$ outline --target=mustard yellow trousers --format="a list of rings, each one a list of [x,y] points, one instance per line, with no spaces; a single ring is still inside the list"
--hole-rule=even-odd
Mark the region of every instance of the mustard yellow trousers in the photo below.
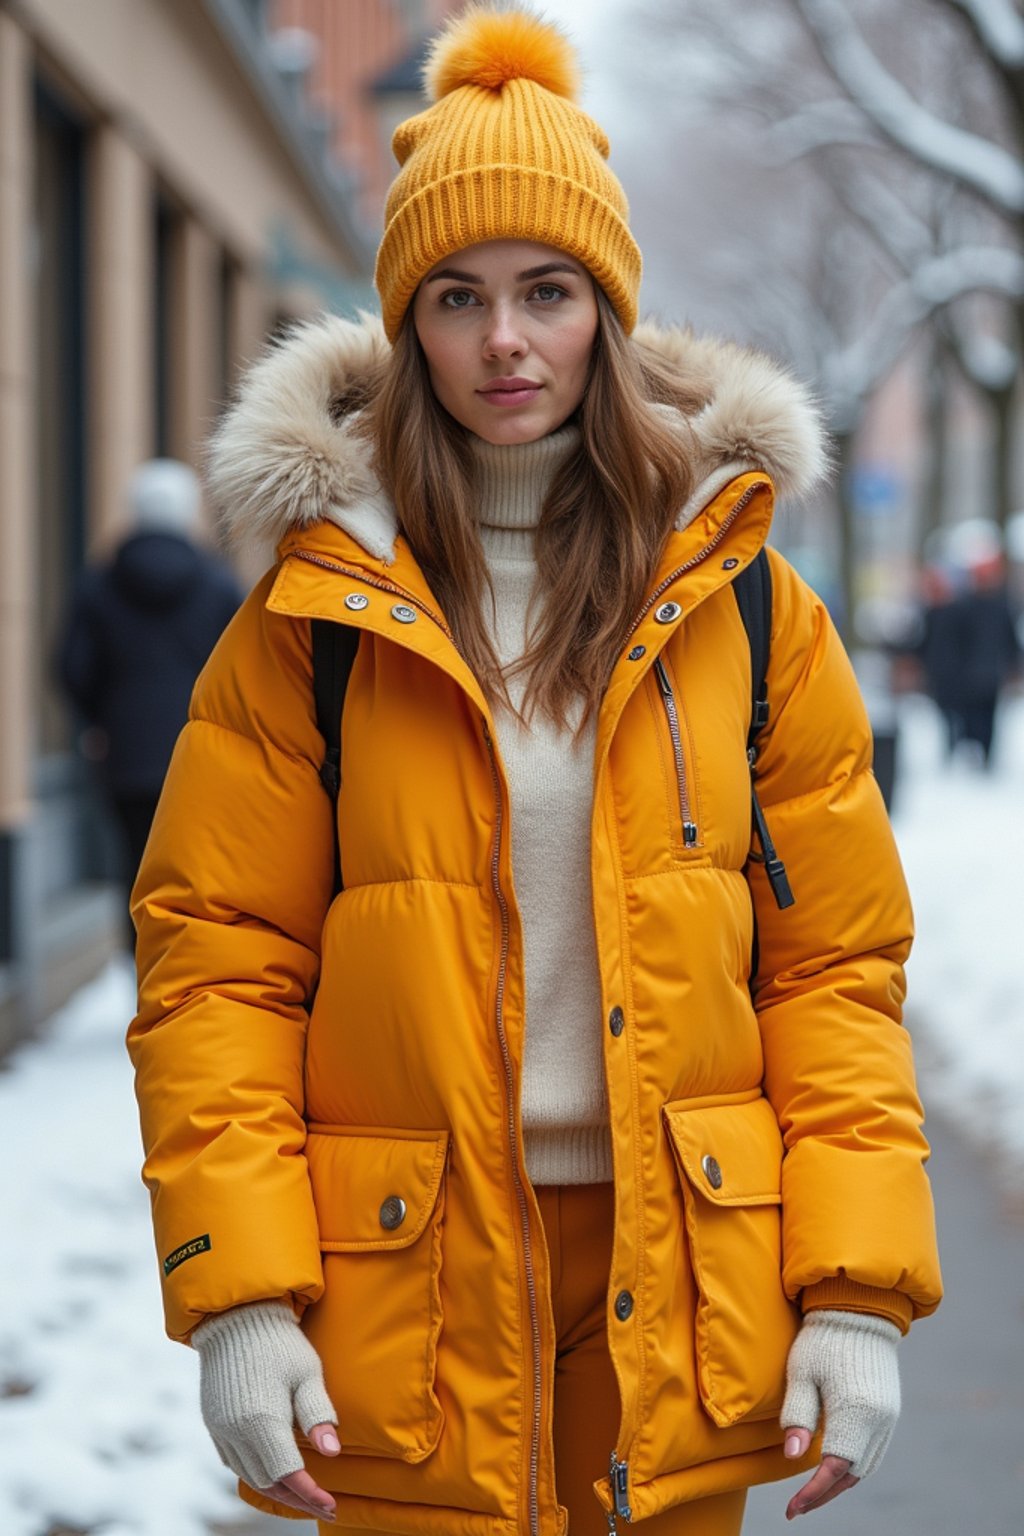
[[[558,1345],[554,1394],[554,1450],[558,1499],[569,1510],[569,1536],[607,1536],[607,1518],[594,1496],[593,1483],[607,1474],[609,1454],[616,1443],[619,1424],[619,1392],[607,1346],[607,1287],[614,1223],[614,1198],[611,1184],[539,1187],[537,1191],[549,1249],[555,1321]],[[637,1536],[739,1536],[747,1493],[739,1491],[678,1506],[637,1524]],[[627,1536],[630,1527],[620,1527],[620,1536]]]
[[[614,1214],[613,1188],[610,1184],[575,1186],[539,1186],[536,1190],[548,1242],[557,1343],[553,1435],[558,1500],[569,1512],[569,1536],[607,1536],[607,1519],[594,1494],[593,1483],[607,1473],[609,1454],[616,1441],[619,1421],[619,1390],[607,1348],[606,1309]],[[747,1493],[739,1491],[691,1502],[649,1518],[637,1525],[637,1536],[739,1536]],[[320,1536],[360,1536],[337,1525],[320,1524]]]

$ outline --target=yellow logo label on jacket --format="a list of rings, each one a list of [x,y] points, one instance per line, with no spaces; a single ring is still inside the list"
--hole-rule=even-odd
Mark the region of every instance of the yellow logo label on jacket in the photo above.
[[[166,1277],[178,1266],[185,1261],[201,1253],[210,1251],[212,1246],[209,1234],[205,1234],[191,1240],[177,1248],[163,1260],[163,1269]]]

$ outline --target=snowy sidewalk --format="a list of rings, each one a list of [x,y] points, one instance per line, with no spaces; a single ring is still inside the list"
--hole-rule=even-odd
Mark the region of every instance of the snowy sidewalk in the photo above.
[[[138,1178],[141,1154],[124,1030],[133,1009],[132,977],[123,963],[83,990],[54,1021],[43,1040],[23,1048],[0,1073],[0,1126],[7,1176],[0,1189],[6,1267],[0,1280],[0,1534],[40,1536],[61,1528],[94,1536],[209,1536],[212,1527],[229,1531],[247,1519],[199,1421],[195,1356],[164,1339],[147,1198]],[[1024,947],[1021,943],[1021,870],[1024,866],[1024,702],[1004,713],[996,772],[987,777],[965,766],[940,764],[938,722],[924,701],[908,701],[895,823],[918,912],[919,940],[911,963],[909,1024],[915,1036],[926,1103],[955,1117],[969,1135],[998,1144],[1013,1165],[1024,1166]],[[988,1404],[996,1403],[1004,1425],[1020,1426],[1024,1404],[988,1379],[989,1362],[1009,1361],[1021,1381],[1021,1244],[998,1243],[995,1198],[983,1171],[964,1179],[964,1161],[954,1142],[943,1150],[943,1164],[962,1192],[948,1205],[944,1243],[963,1271],[965,1292],[907,1343],[908,1402],[922,1418],[900,1433],[907,1499],[929,1466],[942,1478],[943,1455],[919,1462],[916,1436],[931,1423],[938,1449],[948,1445],[963,1463],[964,1529],[999,1536],[1016,1529],[967,1499],[972,1471],[979,1488],[992,1481],[1019,1502],[1024,1490],[1020,1459],[997,1454]],[[877,1505],[871,1528],[883,1536],[914,1536],[956,1529],[939,1523],[913,1525],[906,1502],[886,1520]],[[859,1510],[850,1499],[848,1525],[822,1523],[823,1536],[857,1528],[868,1507],[866,1487]],[[920,1388],[908,1371],[931,1351],[931,1373]],[[955,1323],[956,1308],[973,1310],[976,1342]],[[306,1525],[278,1526],[283,1536],[306,1536]],[[779,1528],[750,1518],[751,1536]],[[945,1417],[938,1385],[948,1377]]]
[[[1024,1224],[1008,1220],[987,1159],[967,1148],[945,1125],[928,1122],[934,1150],[930,1168],[936,1204],[946,1298],[935,1316],[917,1323],[900,1348],[903,1412],[882,1467],[871,1479],[795,1527],[785,1521],[784,1509],[799,1480],[751,1491],[743,1536],[781,1536],[796,1529],[817,1536],[1004,1536],[1020,1536],[1024,1500]]]
[[[894,824],[915,907],[917,937],[908,967],[907,1023],[914,1037],[918,1070],[926,1106],[943,1112],[973,1143],[997,1148],[1002,1153],[1006,1179],[1024,1185],[1024,699],[1013,698],[999,715],[993,768],[988,774],[962,759],[950,765],[942,759],[940,718],[928,701],[913,696],[903,704]]]
[[[0,1192],[0,1221],[6,1256],[0,1287],[0,1531],[5,1536],[46,1536],[52,1527],[112,1536],[208,1536],[208,1521],[235,1519],[239,1506],[197,1413],[197,1358],[164,1336],[148,1199],[139,1179],[141,1151],[124,1030],[134,1010],[133,976],[127,962],[111,967],[58,1014],[45,1038],[17,1053],[0,1079],[0,1116],[5,1168],[15,1170]]]

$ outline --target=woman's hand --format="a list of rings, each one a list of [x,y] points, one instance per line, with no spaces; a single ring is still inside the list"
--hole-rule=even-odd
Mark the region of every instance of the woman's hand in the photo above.
[[[824,1409],[823,1460],[809,1481],[792,1497],[786,1511],[787,1519],[818,1509],[874,1471],[882,1460],[900,1411],[900,1391],[896,1347],[901,1334],[894,1324],[873,1315],[825,1309],[807,1314],[787,1362],[787,1393],[781,1414],[786,1455],[795,1458],[805,1455]]]
[[[333,1521],[336,1514],[336,1507],[332,1496],[318,1485],[308,1472],[303,1469],[286,1476],[262,1491],[268,1496],[305,1514],[312,1513],[315,1518],[322,1521]],[[337,1456],[340,1451],[340,1444],[333,1424],[325,1423],[312,1427],[308,1432],[308,1438],[319,1453],[328,1456]]]
[[[786,1511],[787,1520],[822,1507],[843,1492],[856,1485],[859,1479],[850,1474],[851,1463],[848,1459],[824,1454],[822,1461],[809,1481],[791,1498]],[[813,1436],[810,1431],[800,1428],[786,1430],[785,1455],[797,1459],[807,1453]]]
[[[321,1362],[289,1306],[279,1302],[256,1302],[211,1316],[193,1332],[191,1343],[200,1355],[200,1393],[203,1418],[223,1463],[247,1484],[297,1511],[323,1521],[332,1521],[336,1514],[335,1500],[305,1471],[292,1426],[297,1423],[319,1452],[330,1457],[339,1453],[335,1411],[325,1389]]]

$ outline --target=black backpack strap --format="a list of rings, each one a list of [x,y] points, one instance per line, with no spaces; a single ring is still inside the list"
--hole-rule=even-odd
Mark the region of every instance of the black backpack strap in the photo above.
[[[756,558],[734,581],[733,588],[750,647],[752,699],[747,744],[747,754],[751,777],[752,823],[762,852],[751,856],[764,864],[767,876],[778,907],[784,910],[795,903],[785,868],[775,849],[756,789],[757,738],[768,722],[770,715],[767,680],[772,624],[772,587],[771,570],[766,549],[762,548]],[[756,967],[756,940],[754,971]]]
[[[334,832],[334,891],[336,895],[343,887],[337,825],[337,803],[341,782],[341,728],[345,696],[360,637],[359,628],[329,620],[311,619],[313,690],[317,726],[324,740],[325,754],[319,771],[322,784],[331,801]]]
[[[772,585],[771,572],[766,549],[762,547],[756,559],[740,573],[733,583],[733,589],[747,636],[750,652],[752,700],[747,743],[748,753],[753,750],[756,758],[756,737],[768,721],[767,674],[770,651],[772,612]]]

